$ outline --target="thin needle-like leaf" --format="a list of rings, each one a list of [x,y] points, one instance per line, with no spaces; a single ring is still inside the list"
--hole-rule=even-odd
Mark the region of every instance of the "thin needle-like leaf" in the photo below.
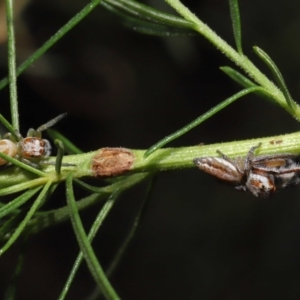
[[[47,173],[41,171],[26,164],[16,159],[5,154],[1,152],[0,153],[0,157],[13,164],[23,169],[28,171],[41,177],[47,176]]]
[[[73,186],[72,181],[72,173],[68,173],[66,181],[67,193],[67,200],[70,211],[70,215],[74,231],[79,245],[85,259],[87,263],[89,269],[95,281],[103,293],[106,299],[116,300],[120,298],[115,291],[107,278],[100,264],[88,239],[84,229],[79,215],[78,210],[74,196]]]
[[[26,202],[38,192],[41,188],[42,187],[36,187],[25,192],[21,195],[16,198],[0,208],[0,219],[9,214],[12,213],[19,207]]]
[[[300,117],[300,107],[297,105],[295,109],[291,110],[290,106],[287,103],[283,93],[279,89],[278,87],[261,72],[246,56],[240,54],[219,36],[193,13],[179,0],[165,0],[168,4],[174,8],[179,14],[187,20],[193,22],[195,26],[195,30],[206,38],[220,51],[246,72],[252,78],[261,86],[266,89],[269,93],[273,95],[273,100],[283,107],[296,118],[299,119]]]
[[[11,185],[0,189],[0,196],[8,195],[11,194],[19,192],[32,188],[39,186],[44,185],[49,179],[45,177],[42,177],[34,179],[25,181],[18,184]]]
[[[19,116],[18,109],[17,90],[16,79],[17,81],[16,64],[16,52],[15,45],[14,22],[14,15],[13,0],[6,0],[6,10],[7,32],[8,58],[8,68],[9,74],[8,76],[9,80],[10,100],[10,104],[12,119],[12,125],[15,131],[19,132]]]
[[[124,241],[121,246],[120,246],[116,255],[114,259],[107,270],[106,275],[110,277],[115,270],[124,255],[124,254],[128,248],[138,229],[145,215],[146,210],[147,210],[156,180],[157,176],[156,176],[151,179],[151,180],[148,185],[147,189],[146,194],[141,204],[138,212],[134,219],[133,225]]]
[[[106,5],[108,4],[116,9],[133,16],[141,19],[150,21],[154,23],[160,24],[189,29],[193,29],[194,25],[192,22],[188,21],[183,18],[166,13],[162,12],[158,10],[140,3],[135,1],[127,0],[104,0],[100,5]]]
[[[88,191],[95,193],[103,193],[103,187],[101,187],[93,186],[82,181],[78,179],[74,179],[74,182],[79,186]]]
[[[285,98],[288,105],[293,112],[296,108],[296,104],[292,98],[285,83],[284,79],[279,69],[274,62],[269,56],[268,54],[263,51],[263,50],[256,46],[253,48],[255,52],[258,56],[268,67],[271,71],[277,84],[284,95]]]
[[[222,67],[220,67],[221,70],[232,79],[242,86],[246,88],[253,87],[257,87],[258,85],[256,84],[248,78],[246,77],[238,71],[230,67],[226,66]]]
[[[76,202],[77,207],[80,211],[89,207],[104,200],[111,194],[116,190],[123,189],[128,189],[133,186],[141,182],[151,176],[151,173],[141,173],[139,174],[134,174],[123,178],[117,182],[112,184],[108,186],[103,187],[102,193],[95,193],[88,196]],[[36,217],[30,223],[26,228],[26,233],[31,234],[39,232],[46,228],[65,221],[66,220],[70,219],[69,207],[67,206],[61,208],[45,212],[38,212]]]
[[[153,177],[152,177],[148,185],[147,189],[146,194],[135,217],[131,228],[122,244],[119,248],[118,251],[109,267],[108,268],[106,272],[107,276],[110,277],[115,270],[124,255],[136,233],[142,221],[148,206],[152,193],[155,183],[157,176]],[[102,293],[101,292],[98,288],[95,288],[89,296],[88,299],[99,299]]]
[[[103,222],[107,216],[116,201],[117,197],[119,196],[120,192],[121,191],[117,190],[110,196],[97,216],[89,232],[88,237],[89,242],[92,242],[96,234],[103,223]],[[68,278],[66,283],[58,299],[58,300],[62,300],[66,298],[67,292],[68,292],[76,274],[81,263],[83,258],[83,256],[82,252],[79,252]]]
[[[252,87],[243,90],[232,96],[228,98],[219,104],[208,111],[204,114],[200,116],[190,123],[177,131],[174,133],[166,137],[154,145],[149,148],[144,154],[144,158],[146,158],[157,150],[164,146],[170,142],[181,136],[197,126],[202,123],[221,110],[240,98],[250,93],[252,93],[256,91],[263,90],[261,87]]]
[[[20,212],[14,215],[4,222],[2,221],[0,229],[0,240],[3,241],[7,241],[9,238],[14,229],[16,228],[24,216],[26,214],[22,211],[20,211]]]
[[[13,136],[15,139],[17,141],[19,137],[18,137],[14,128],[4,117],[1,113],[0,116],[0,121],[7,129]]]
[[[192,23],[187,21],[180,17],[165,13],[162,12],[140,3],[135,1],[127,0],[106,0],[101,2],[101,5],[113,13],[117,15],[121,18],[123,25],[124,25],[136,31],[146,34],[161,36],[175,36],[190,35],[195,34]]]
[[[92,0],[77,14],[70,20],[61,28],[49,39],[33,54],[24,62],[17,68],[16,73],[18,77],[22,73],[47,51],[50,48],[54,45],[67,33],[81,21],[94,9],[98,6],[101,0]],[[8,78],[5,78],[0,81],[0,90],[5,87],[9,83]]]
[[[47,132],[49,135],[53,140],[58,139],[62,141],[65,147],[66,152],[72,154],[79,154],[83,153],[82,150],[81,150],[76,146],[68,139],[62,134],[57,131],[53,129],[48,129]]]
[[[7,300],[12,300],[16,299],[15,294],[16,296],[18,282],[20,277],[23,266],[24,261],[25,257],[25,252],[27,241],[27,239],[25,239],[22,244],[21,250],[18,256],[17,264],[16,265],[10,284],[7,289],[5,293],[4,299]]]
[[[243,55],[242,48],[242,43],[241,26],[239,9],[238,0],[229,0],[230,9],[230,13],[231,17],[233,30],[236,46],[239,54]]]
[[[226,66],[224,67],[220,67],[221,70],[232,79],[245,88],[256,87],[258,87],[259,86],[246,77],[238,71],[231,68],[231,67]],[[266,89],[261,89],[261,90],[254,92],[253,93],[261,97],[265,98],[269,100],[271,99],[274,100],[273,95],[269,93],[268,92]]]
[[[58,150],[55,163],[55,170],[57,174],[60,174],[61,172],[62,161],[64,154],[64,146],[63,142],[58,139],[55,139],[54,142],[57,147]]]
[[[20,235],[29,221],[40,205],[41,202],[46,195],[50,186],[51,186],[52,182],[49,180],[45,185],[42,190],[41,192],[30,208],[22,222],[19,225],[6,243],[0,250],[0,256],[7,251]]]

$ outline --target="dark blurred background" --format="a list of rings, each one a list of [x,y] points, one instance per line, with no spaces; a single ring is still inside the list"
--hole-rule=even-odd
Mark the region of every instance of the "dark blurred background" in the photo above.
[[[61,40],[41,59],[33,64],[18,80],[21,130],[24,135],[29,127],[35,128],[64,111],[69,113],[69,117],[55,126],[85,152],[107,146],[120,146],[135,149],[146,149],[165,136],[175,131],[223,100],[241,89],[217,68],[226,65],[236,67],[201,36],[166,38],[143,35],[122,27],[117,19],[100,6]],[[112,278],[112,282],[122,299],[138,300],[167,299],[300,299],[300,189],[282,191],[267,200],[256,199],[250,194],[237,191],[194,169],[160,173],[144,221],[122,262]],[[251,46],[257,45],[269,54],[281,70],[292,95],[297,101],[300,93],[300,38],[300,2],[295,0],[277,1],[246,1],[240,0],[244,53],[270,77],[270,73],[254,53]],[[246,96],[169,146],[173,147],[262,137],[298,131],[299,123],[279,107],[254,96]],[[57,299],[79,249],[69,221],[59,226],[47,230],[33,237],[29,244],[17,299]],[[18,59],[19,63],[41,45],[87,3],[87,1],[40,0],[36,1],[14,1],[18,9],[16,26]],[[124,193],[93,244],[104,266],[108,266],[127,232],[146,190],[146,182]],[[184,1],[188,7],[230,44],[234,44],[227,0]],[[78,274],[67,299],[88,299],[96,287],[84,263]],[[16,244],[0,261],[0,291],[2,295],[10,279],[20,245]],[[65,205],[63,184],[48,207],[52,208]],[[9,119],[8,89],[1,92],[1,112]],[[3,35],[1,50],[1,78],[7,74],[5,40]],[[100,205],[82,213],[89,227]],[[166,3],[150,0],[146,4],[168,11]]]

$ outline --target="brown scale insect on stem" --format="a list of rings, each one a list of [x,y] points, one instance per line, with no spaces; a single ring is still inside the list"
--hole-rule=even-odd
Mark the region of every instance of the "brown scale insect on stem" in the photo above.
[[[123,148],[101,148],[93,158],[92,163],[92,169],[94,173],[94,176],[99,177],[108,177],[120,175],[128,172],[133,164],[135,158],[133,153],[129,149]]]

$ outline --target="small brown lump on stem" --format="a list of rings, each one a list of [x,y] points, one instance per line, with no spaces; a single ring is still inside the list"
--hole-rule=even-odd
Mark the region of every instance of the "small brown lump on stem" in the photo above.
[[[124,148],[101,148],[94,157],[92,161],[92,168],[94,172],[94,176],[99,177],[108,177],[120,175],[125,173],[129,171],[134,161],[134,156],[132,152],[128,149]]]

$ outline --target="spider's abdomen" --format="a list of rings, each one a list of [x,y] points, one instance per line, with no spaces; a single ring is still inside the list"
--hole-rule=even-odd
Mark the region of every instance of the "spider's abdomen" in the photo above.
[[[0,152],[1,152],[11,157],[15,157],[17,153],[17,148],[15,143],[10,140],[6,139],[2,139],[1,141],[0,139]],[[8,163],[7,161],[1,158],[0,159],[0,166],[5,165]]]

